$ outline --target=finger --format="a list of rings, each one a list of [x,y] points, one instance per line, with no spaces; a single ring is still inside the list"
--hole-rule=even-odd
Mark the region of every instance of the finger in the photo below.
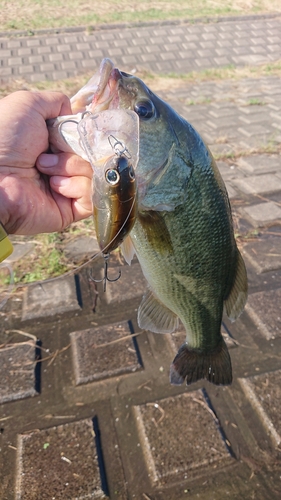
[[[72,114],[71,106],[69,98],[60,92],[41,91],[43,92],[32,92],[32,97],[35,101],[38,107],[38,112],[40,109],[40,113],[45,120],[56,117],[62,115],[67,115]]]
[[[92,179],[93,173],[92,169],[89,162],[87,162],[78,156],[74,154],[67,153],[49,154],[44,153],[39,156],[37,160],[36,165],[39,171],[45,174],[52,176],[83,176]]]
[[[50,183],[51,189],[67,198],[71,198],[75,200],[82,206],[84,211],[88,214],[83,216],[89,216],[92,212],[92,202],[91,198],[92,188],[92,184],[91,180],[87,177],[79,176],[69,177],[55,176],[51,176],[50,179]]]
[[[44,120],[56,117],[60,115],[67,115],[72,114],[71,106],[69,98],[61,92],[44,91],[40,92],[30,91],[29,92],[23,91],[18,91],[2,99],[2,104],[8,108],[12,105],[16,108],[21,108],[26,110],[35,108],[38,113],[42,116]]]

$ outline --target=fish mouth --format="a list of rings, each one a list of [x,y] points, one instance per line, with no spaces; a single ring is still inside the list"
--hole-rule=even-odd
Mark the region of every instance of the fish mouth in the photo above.
[[[122,78],[121,72],[115,67],[113,62],[108,58],[102,59],[102,61],[98,70],[85,86],[80,89],[71,99],[71,105],[73,114],[75,114],[86,111],[95,112],[95,113],[109,109],[115,109],[119,107],[119,98],[118,91],[119,83]]]

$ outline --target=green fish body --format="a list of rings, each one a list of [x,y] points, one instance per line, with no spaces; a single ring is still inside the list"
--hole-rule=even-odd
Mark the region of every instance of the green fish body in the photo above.
[[[136,111],[140,108],[140,155],[136,173],[139,189],[138,213],[135,224],[123,249],[126,258],[131,244],[135,251],[149,286],[138,310],[138,323],[141,328],[160,333],[173,332],[177,327],[179,318],[186,329],[186,342],[180,349],[171,366],[170,383],[181,384],[185,378],[187,385],[204,377],[215,384],[230,384],[232,380],[231,360],[221,333],[221,324],[224,307],[231,320],[236,319],[243,309],[247,298],[247,277],[244,263],[234,238],[231,211],[227,192],[212,155],[195,129],[169,106],[155,95],[137,78],[124,75],[119,86],[120,105]]]

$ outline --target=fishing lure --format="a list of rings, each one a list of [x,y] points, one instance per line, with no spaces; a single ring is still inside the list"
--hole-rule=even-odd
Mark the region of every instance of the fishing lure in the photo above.
[[[75,152],[89,161],[93,169],[93,191],[92,195],[93,207],[93,216],[97,239],[100,249],[104,257],[104,278],[98,281],[104,281],[104,290],[107,281],[115,281],[120,278],[121,272],[116,279],[109,279],[108,274],[108,268],[109,254],[119,246],[131,230],[135,222],[137,209],[137,187],[135,171],[138,162],[139,148],[139,120],[137,115],[133,110],[108,110],[97,113],[92,113],[88,110],[82,113],[65,117],[60,117],[49,124],[50,135],[56,137],[56,145],[60,146],[58,140],[65,142],[66,144],[75,143]],[[59,134],[54,133],[57,127]]]

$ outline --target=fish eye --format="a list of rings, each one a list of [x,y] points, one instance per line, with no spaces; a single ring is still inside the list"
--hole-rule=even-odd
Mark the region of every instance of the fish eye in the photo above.
[[[149,119],[153,117],[155,113],[155,108],[153,102],[149,100],[145,101],[140,101],[135,104],[134,109],[134,110],[138,115],[141,119]]]
[[[108,183],[113,186],[117,184],[118,184],[119,180],[120,180],[120,176],[117,170],[115,169],[108,169],[105,173],[105,178]]]

